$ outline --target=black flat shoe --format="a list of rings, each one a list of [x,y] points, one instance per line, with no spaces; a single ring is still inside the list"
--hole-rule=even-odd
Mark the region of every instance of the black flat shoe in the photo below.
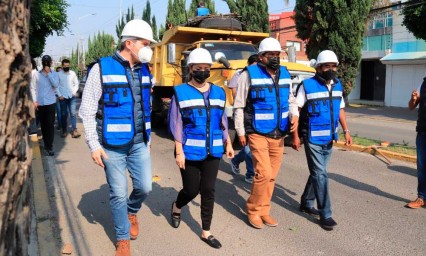
[[[222,247],[221,243],[212,235],[211,235],[207,238],[200,237],[202,241],[206,242],[208,245],[216,249],[218,249]]]
[[[175,202],[172,203],[171,212],[171,224],[174,228],[178,228],[180,224],[181,220],[181,214],[179,213],[174,213],[173,211],[173,207],[175,203]]]
[[[319,216],[319,211],[313,207],[308,207],[300,205],[299,211],[300,210],[302,212],[304,212],[314,216]]]
[[[320,226],[325,230],[329,231],[333,230],[333,228],[338,224],[333,220],[334,219],[330,217],[326,219],[321,218],[319,222]]]

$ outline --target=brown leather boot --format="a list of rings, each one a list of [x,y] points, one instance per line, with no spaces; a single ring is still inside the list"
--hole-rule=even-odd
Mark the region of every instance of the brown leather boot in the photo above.
[[[261,218],[264,224],[270,227],[274,227],[278,226],[278,221],[273,218],[269,215],[264,215],[266,216],[261,216]]]
[[[248,220],[251,225],[256,228],[259,229],[263,228],[263,222],[260,216],[256,215],[254,215],[248,214]]]
[[[406,207],[413,209],[417,209],[425,206],[425,200],[423,200],[423,199],[419,197],[420,198],[418,198],[414,201],[411,202],[406,205]]]
[[[116,245],[116,252],[115,256],[130,256],[130,240],[119,240]]]
[[[138,224],[137,215],[133,214],[128,214],[128,218],[131,226],[130,227],[130,236],[131,240],[136,240],[139,233],[139,229]]]

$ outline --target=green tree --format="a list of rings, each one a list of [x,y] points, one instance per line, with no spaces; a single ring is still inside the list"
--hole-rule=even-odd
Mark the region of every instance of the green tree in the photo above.
[[[222,0],[227,3],[231,13],[235,13],[241,16],[241,20],[246,24],[246,28],[248,31],[259,32],[269,32],[269,17],[267,0],[259,0],[255,1],[243,0]]]
[[[31,57],[39,57],[43,53],[47,37],[55,32],[59,35],[61,35],[68,24],[67,21],[67,16],[66,9],[68,6],[67,2],[63,0],[35,0],[31,2],[30,28],[29,35],[30,40],[29,49]]]
[[[344,87],[344,96],[349,95],[352,89],[361,58],[362,46],[363,39],[365,32],[367,18],[372,4],[372,0],[340,0],[326,1],[304,0],[297,0],[295,8],[295,20],[298,37],[307,42],[306,52],[309,58],[316,58],[319,52],[326,49],[333,50],[339,58],[339,76]]]
[[[186,21],[186,17],[185,0],[169,0],[168,3],[166,19],[166,28],[170,23],[173,27],[174,26],[185,23]]]
[[[143,20],[150,24],[151,25],[152,25],[151,22],[151,8],[150,1],[148,0],[142,14],[142,20]]]
[[[112,35],[104,33],[105,32],[98,32],[98,34],[94,36],[92,41],[89,37],[88,45],[88,49],[86,53],[85,64],[90,64],[90,63],[95,61],[101,57],[109,56],[113,54],[115,49],[114,46],[114,38]]]
[[[157,42],[159,40],[158,33],[157,24],[155,16],[155,14],[152,18],[152,23],[151,21],[152,27],[154,38]]]
[[[162,24],[160,24],[160,26],[158,38],[160,40],[162,40],[164,33],[166,30],[165,26]]]
[[[132,5],[131,9],[129,8],[127,9],[127,13],[126,15],[121,17],[121,20],[119,20],[117,25],[116,26],[116,34],[120,42],[120,39],[121,33],[124,27],[127,22],[134,19],[135,17],[135,15],[133,5]]]
[[[407,27],[407,28],[416,38],[426,40],[426,4],[423,0],[420,4],[419,1],[409,1],[414,3],[409,3],[403,7],[402,13],[404,16],[403,21],[403,25]]]
[[[201,0],[192,0],[190,5],[188,13],[188,17],[196,16],[196,12],[197,6],[200,1]],[[210,11],[211,14],[216,14],[215,5],[215,4],[214,0],[204,0],[205,7],[207,7]]]

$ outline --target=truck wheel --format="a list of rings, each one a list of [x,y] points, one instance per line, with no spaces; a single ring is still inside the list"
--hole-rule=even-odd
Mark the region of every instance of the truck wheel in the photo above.
[[[242,31],[242,26],[241,22],[234,18],[224,17],[214,17],[210,18],[207,18],[201,21],[199,25],[199,27],[204,28],[218,29],[229,30],[238,30]]]

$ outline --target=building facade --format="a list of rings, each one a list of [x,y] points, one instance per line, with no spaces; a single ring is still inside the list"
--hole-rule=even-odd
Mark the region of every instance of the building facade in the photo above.
[[[406,1],[391,2],[389,8],[381,9],[376,12],[372,12],[367,31],[364,39],[361,64],[355,87],[349,96],[350,103],[358,102],[389,106],[402,107],[406,107],[411,93],[413,89],[417,89],[426,75],[426,42],[415,38],[406,28],[402,23],[403,19],[401,9]]]

